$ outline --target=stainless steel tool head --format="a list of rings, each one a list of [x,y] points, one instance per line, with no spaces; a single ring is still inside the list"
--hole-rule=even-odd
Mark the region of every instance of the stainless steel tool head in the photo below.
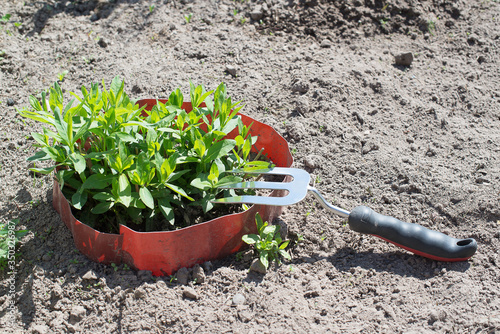
[[[285,190],[289,193],[282,197],[272,197],[249,195],[236,196],[218,199],[213,201],[215,203],[241,203],[266,205],[283,206],[294,204],[304,199],[307,194],[310,180],[310,175],[305,170],[293,168],[276,167],[268,169],[263,169],[248,171],[235,170],[231,171],[235,173],[256,174],[281,175],[289,175],[294,179],[290,182],[278,182],[256,181],[241,182],[222,186],[221,189],[258,189]]]

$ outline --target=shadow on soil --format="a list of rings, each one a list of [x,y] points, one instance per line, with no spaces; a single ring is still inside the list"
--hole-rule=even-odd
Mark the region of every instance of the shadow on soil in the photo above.
[[[403,277],[410,276],[422,280],[426,280],[440,275],[442,270],[451,271],[464,272],[468,270],[470,266],[469,262],[441,262],[435,261],[418,256],[404,253],[397,251],[381,254],[368,251],[358,252],[349,247],[346,247],[338,250],[335,254],[323,258],[332,263],[332,265],[340,271],[345,272],[357,267],[363,268],[368,270],[372,269],[378,272],[389,272]]]
[[[146,2],[142,0],[116,0],[104,1],[92,0],[88,1],[84,0],[58,0],[54,2],[46,1],[35,2],[26,6],[35,6],[39,8],[32,17],[32,29],[29,31],[25,31],[26,35],[31,37],[33,35],[41,33],[49,20],[53,17],[61,13],[65,13],[75,17],[84,16],[90,16],[90,21],[97,21],[101,19],[109,17],[116,8],[121,4],[135,4],[144,3],[144,16],[148,16],[148,7],[153,5],[155,3],[161,4],[161,0]]]
[[[52,205],[52,190],[48,191],[46,195],[47,200],[42,202],[34,202],[26,189],[21,189],[8,208],[8,219],[19,218],[20,224],[24,226],[30,231],[23,241],[22,247],[17,249],[16,271],[12,272],[7,268],[0,272],[0,279],[15,279],[15,291],[17,295],[15,306],[21,314],[20,322],[26,330],[30,328],[40,306],[51,311],[60,309],[55,305],[62,299],[73,299],[72,295],[86,296],[90,298],[100,293],[103,286],[107,286],[111,290],[111,296],[124,291],[123,296],[145,283],[161,279],[165,281],[167,286],[174,286],[169,277],[155,278],[149,273],[136,272],[123,265],[111,266],[96,263],[90,260],[76,249],[71,234],[62,221]],[[117,316],[118,332],[122,331],[120,324],[124,299],[120,299],[117,307],[121,309]],[[43,294],[45,290],[45,296],[43,305],[35,305],[35,294]],[[0,296],[6,296],[10,294],[11,284],[0,287]],[[8,309],[4,308],[0,313],[0,319],[7,315]],[[53,282],[59,282],[62,289],[54,289]],[[90,270],[96,276],[84,277]],[[62,292],[69,291],[69,295]],[[67,252],[68,248],[74,251]]]

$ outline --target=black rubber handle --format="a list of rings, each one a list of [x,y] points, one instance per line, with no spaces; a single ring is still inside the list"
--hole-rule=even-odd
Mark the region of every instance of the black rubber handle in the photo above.
[[[439,232],[431,230],[417,224],[404,222],[392,217],[382,215],[365,206],[359,206],[353,209],[349,216],[348,221],[350,228],[354,231],[373,235],[419,255],[435,260],[449,262],[464,261],[470,258],[475,252],[477,248],[477,243],[473,238],[463,239],[456,239]]]

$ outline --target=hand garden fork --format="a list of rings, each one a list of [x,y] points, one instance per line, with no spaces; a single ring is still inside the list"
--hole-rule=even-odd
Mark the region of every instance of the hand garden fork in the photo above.
[[[350,212],[329,203],[325,200],[318,190],[309,185],[311,176],[305,170],[293,168],[274,167],[269,169],[248,171],[235,170],[230,172],[238,173],[253,174],[286,175],[293,177],[292,182],[280,182],[252,181],[236,183],[223,186],[222,189],[276,189],[285,190],[289,193],[282,197],[272,197],[249,195],[235,196],[213,200],[214,203],[239,203],[282,206],[294,204],[304,199],[308,192],[311,192],[323,207],[340,216],[348,218],[348,223],[351,230],[362,233],[373,235],[416,254],[435,260],[452,262],[468,260],[477,250],[477,243],[473,238],[463,239],[456,239],[439,232],[431,230],[417,224],[404,222],[392,217],[379,214],[365,206],[358,206]]]

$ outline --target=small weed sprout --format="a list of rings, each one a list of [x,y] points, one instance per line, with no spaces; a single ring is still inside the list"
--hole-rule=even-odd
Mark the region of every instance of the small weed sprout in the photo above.
[[[433,20],[429,20],[427,23],[428,32],[433,36],[434,36],[434,32],[436,28],[435,23],[435,21]]]
[[[8,23],[11,17],[11,14],[8,14],[8,13],[4,15],[0,18],[0,23],[4,24]]]
[[[64,70],[63,72],[58,74],[58,80],[59,82],[63,82],[65,77],[69,72],[68,70]]]
[[[192,19],[192,15],[194,14],[190,13],[186,15],[184,15],[184,18],[187,24],[189,24],[190,23]]]
[[[268,222],[264,222],[258,212],[256,215],[256,222],[258,235],[255,234],[243,235],[242,240],[246,243],[253,246],[257,253],[258,253],[259,259],[262,264],[267,269],[271,262],[275,261],[279,264],[281,264],[280,256],[290,260],[292,256],[284,249],[288,246],[289,240],[283,241],[282,240],[279,233],[279,225],[269,225]]]
[[[7,223],[0,224],[0,270],[3,270],[8,264],[10,272],[16,268],[11,267],[11,262],[15,259],[13,258],[18,255],[11,252],[19,243],[21,238],[29,232],[28,230],[24,230],[14,231],[15,226],[19,224],[19,219],[14,219]]]
[[[150,5],[149,8],[149,13],[152,13],[155,9],[155,5],[153,4],[154,5]]]

